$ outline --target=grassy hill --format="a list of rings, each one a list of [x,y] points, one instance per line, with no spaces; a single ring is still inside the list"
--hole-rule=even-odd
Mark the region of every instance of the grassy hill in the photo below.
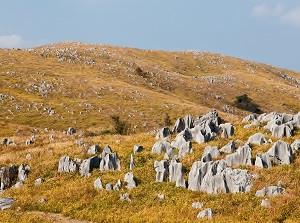
[[[163,159],[163,155],[152,154],[151,149],[155,141],[153,130],[165,126],[167,116],[173,125],[177,118],[190,114],[194,117],[205,114],[212,109],[217,109],[222,119],[233,123],[236,127],[235,135],[229,139],[218,139],[202,144],[193,143],[194,153],[188,155],[181,160],[185,169],[185,179],[194,162],[200,159],[206,145],[216,145],[220,148],[232,140],[238,139],[246,142],[249,136],[259,131],[266,134],[274,142],[278,140],[261,128],[253,127],[245,130],[240,120],[249,113],[236,103],[236,98],[246,94],[262,112],[284,112],[294,114],[300,111],[300,73],[208,52],[172,52],[132,49],[102,45],[68,42],[39,47],[32,49],[0,49],[0,138],[8,137],[18,145],[6,147],[0,144],[0,167],[12,164],[28,164],[31,168],[28,179],[21,188],[6,190],[2,196],[10,196],[17,199],[11,209],[0,212],[1,222],[55,222],[50,214],[46,217],[42,213],[55,213],[63,215],[61,222],[73,222],[68,218],[98,222],[199,222],[196,217],[199,210],[192,208],[191,204],[195,201],[202,201],[205,207],[210,207],[216,211],[215,222],[297,222],[300,215],[300,171],[300,159],[297,157],[293,164],[277,166],[270,169],[258,169],[254,167],[241,167],[259,175],[249,193],[212,195],[175,187],[174,183],[155,183],[154,161]],[[121,159],[121,171],[113,171],[101,172],[94,170],[91,177],[83,178],[76,174],[62,174],[57,172],[59,158],[65,154],[73,158],[88,158],[86,148],[77,146],[77,139],[82,139],[88,145],[99,144],[102,148],[108,143]],[[135,156],[136,167],[133,172],[138,184],[136,188],[129,190],[124,187],[119,191],[95,190],[92,183],[99,175],[104,183],[121,181],[129,170],[130,155],[135,144],[143,145],[145,150]],[[287,191],[284,195],[270,198],[272,205],[269,209],[260,206],[261,198],[254,197],[255,191],[269,185],[276,185],[280,179]],[[127,135],[115,134],[112,116],[118,116],[128,129]],[[258,152],[266,152],[270,145],[253,146],[253,159]],[[77,134],[69,136],[61,132],[71,126],[77,130]],[[37,139],[34,144],[26,146],[24,141],[34,133]],[[132,202],[118,200],[121,193],[129,193]],[[299,138],[300,132],[296,129],[294,137],[282,139],[290,143]],[[34,180],[42,176],[46,181],[38,186],[34,186]],[[159,193],[164,194],[167,198],[161,201],[155,196]],[[49,141],[50,133],[55,135],[54,143]],[[47,203],[39,203],[40,198],[47,198]],[[26,158],[26,154],[31,154],[31,159]]]

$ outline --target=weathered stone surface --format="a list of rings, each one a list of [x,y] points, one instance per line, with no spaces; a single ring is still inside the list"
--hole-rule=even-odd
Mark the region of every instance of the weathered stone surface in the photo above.
[[[144,149],[143,146],[142,146],[138,144],[136,144],[135,146],[134,144],[133,152],[134,154],[138,152],[140,152]]]
[[[163,141],[156,142],[153,146],[151,152],[154,153],[165,153],[171,149],[171,144],[166,140],[161,140]]]
[[[203,203],[201,202],[193,202],[192,205],[193,208],[198,209],[202,208],[203,207]]]
[[[131,200],[128,193],[125,193],[120,195],[120,200],[125,200],[130,202]]]
[[[102,158],[100,159],[104,159],[107,154],[111,154],[112,152],[112,150],[110,146],[109,145],[105,145],[104,149],[103,147],[103,152],[102,152],[100,157]]]
[[[157,198],[161,200],[164,200],[165,199],[165,195],[163,194],[157,194]]]
[[[171,132],[169,128],[169,127],[165,127],[163,128],[157,132],[156,139],[162,139],[169,136],[170,134],[171,136]]]
[[[271,131],[273,137],[281,138],[284,137],[291,137],[293,134],[293,130],[294,128],[291,123],[287,124],[289,123],[285,123],[283,124],[277,125],[279,124],[274,124],[270,127],[270,131]]]
[[[170,182],[174,182],[176,183],[176,187],[181,187],[186,188],[185,180],[183,176],[184,172],[183,168],[182,163],[178,163],[176,159],[172,159],[169,166],[169,178]]]
[[[79,168],[80,163],[76,162],[73,160],[68,156],[62,156],[59,161],[58,168],[58,172],[74,172],[78,170]]]
[[[31,168],[25,168],[27,167],[23,164],[21,164],[18,169],[18,177],[19,181],[23,181],[24,182],[28,177],[29,171],[30,170],[27,170]]]
[[[294,151],[300,150],[300,139],[296,139],[291,145],[291,147],[293,150]]]
[[[206,146],[204,150],[203,154],[207,154],[210,153],[212,158],[217,158],[221,155],[219,151],[217,146]]]
[[[10,197],[4,197],[0,198],[0,206],[1,210],[5,210],[11,207],[12,205],[15,201],[15,199]]]
[[[223,123],[225,124],[221,124],[220,127],[222,132],[221,135],[222,138],[227,138],[225,139],[229,138],[234,135],[234,128],[232,124],[230,123]]]
[[[132,172],[128,172],[128,174],[127,172],[124,178],[124,181],[128,184],[125,186],[129,189],[135,188],[136,187],[136,183],[134,179],[134,176]]]
[[[210,208],[208,208],[198,213],[197,218],[200,219],[212,219],[212,218],[216,213]]]
[[[272,164],[268,154],[266,153],[258,153],[256,156],[255,165],[256,167],[265,168],[271,168],[272,166]]]
[[[256,114],[249,114],[249,115],[244,118],[243,118],[242,122],[248,122],[256,120],[257,118]]]
[[[82,162],[79,168],[79,172],[81,176],[88,177],[90,176],[93,169],[99,168],[100,164],[100,160],[102,161],[98,156],[94,156],[87,159]]]
[[[99,153],[101,148],[100,147],[100,146],[96,144],[94,145],[93,145],[88,149],[87,154],[92,154],[93,155]]]
[[[259,145],[263,145],[263,144],[267,143],[267,141],[265,135],[261,133],[257,133],[249,137],[248,141],[247,142],[247,143]]]
[[[256,192],[255,196],[257,197],[270,196],[274,196],[282,194],[285,192],[285,189],[279,186],[268,186],[270,187],[265,187],[260,190],[256,191]]]
[[[166,160],[162,160],[160,161],[155,161],[154,164],[154,168],[156,172],[156,180],[157,182],[161,182],[166,181],[166,179],[168,171],[168,162]]]
[[[188,181],[189,185],[187,189],[195,191],[202,191],[208,193],[214,194],[219,193],[229,193],[248,192],[252,186],[252,178],[249,172],[247,170],[233,169],[227,167],[225,160],[219,160],[215,162],[208,162],[204,163],[200,161],[194,163],[190,172]]]
[[[232,140],[229,142],[219,150],[220,152],[227,153],[232,153],[236,151],[236,149],[235,145],[234,140]]]
[[[178,156],[180,157],[184,157],[187,153],[192,153],[193,151],[192,147],[192,143],[191,142],[186,140],[185,137],[184,133],[183,132],[179,134],[178,134],[175,139],[171,142],[171,147],[176,148],[179,150]]]
[[[105,187],[105,188],[107,191],[111,191],[113,188],[112,183],[107,183]]]
[[[3,190],[10,187],[16,182],[18,175],[18,171],[16,166],[14,165],[9,166],[11,167],[2,167],[0,170],[0,190]]]
[[[121,189],[122,184],[120,179],[118,179],[117,183],[113,186],[113,190],[118,191]]]
[[[226,162],[228,166],[232,166],[247,165],[252,165],[251,158],[252,154],[252,150],[248,144],[247,144],[243,146],[238,148],[235,152],[226,156]]]
[[[176,121],[172,130],[173,133],[178,133],[184,130],[186,127],[185,128],[185,123],[183,118],[179,117]]]
[[[261,206],[264,207],[270,207],[271,205],[271,203],[268,198],[264,198],[266,199],[262,199]]]
[[[66,133],[68,134],[66,135],[72,135],[76,133],[76,132],[75,128],[71,127],[69,127]]]
[[[276,141],[273,146],[269,149],[267,153],[270,157],[271,161],[275,164],[288,164],[292,163],[294,158],[293,155],[293,151],[290,145],[287,143],[281,140]]]
[[[133,169],[135,165],[134,161],[134,157],[132,153],[131,155],[130,160],[130,166],[129,166],[131,171],[132,169],[133,171]]]
[[[201,161],[204,162],[209,162],[213,160],[212,155],[209,153],[204,153],[201,158]]]
[[[94,182],[94,188],[97,189],[101,189],[99,190],[103,189],[102,182],[100,177],[98,177]]]
[[[120,160],[116,152],[113,153],[109,154],[108,154],[101,160],[100,165],[100,171],[111,170],[120,170],[121,168],[120,164]]]
[[[34,185],[39,185],[43,183],[44,181],[44,179],[43,178],[39,178],[35,180]]]

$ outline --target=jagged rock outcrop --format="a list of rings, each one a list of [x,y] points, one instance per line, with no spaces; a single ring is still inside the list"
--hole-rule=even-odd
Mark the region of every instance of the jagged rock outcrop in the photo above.
[[[117,183],[113,186],[113,190],[118,191],[121,189],[122,184],[120,179],[118,179]]]
[[[155,143],[152,148],[151,152],[154,153],[165,153],[171,149],[171,144],[166,140],[168,139],[162,139],[164,140]]]
[[[230,123],[223,123],[225,124],[220,124],[220,126],[219,126],[221,130],[221,137],[223,138],[227,138],[225,139],[229,138],[234,135],[234,128],[232,124]]]
[[[207,208],[207,209],[200,211],[197,216],[198,219],[212,219],[212,217],[216,214],[211,208]]]
[[[204,150],[203,154],[209,154],[207,153],[211,154],[211,156],[214,160],[214,158],[218,158],[221,154],[220,155],[220,151],[219,151],[217,146],[206,146]]]
[[[182,131],[187,128],[192,128],[194,127],[193,120],[192,116],[190,115],[188,115],[183,118],[178,118],[174,125],[173,129],[172,130],[173,133],[178,133]]]
[[[170,131],[169,127],[165,127],[163,128],[157,132],[156,139],[162,139],[171,135],[171,131]]]
[[[93,145],[88,149],[87,154],[94,155],[100,152],[100,148],[101,149],[99,145],[95,144],[96,145]]]
[[[136,183],[134,179],[134,176],[132,172],[128,172],[128,174],[127,172],[124,178],[124,181],[128,184],[125,186],[129,189],[135,188],[136,187]]]
[[[16,181],[18,177],[18,170],[16,166],[14,165],[9,166],[11,167],[2,167],[0,170],[0,190],[3,190],[12,186]]]
[[[94,182],[94,188],[97,189],[103,189],[103,187],[102,182],[100,177],[98,177]]]
[[[71,127],[69,127],[66,133],[68,134],[66,135],[72,135],[76,133],[76,132],[75,128]]]
[[[247,116],[243,118],[242,122],[248,122],[256,120],[257,118],[256,114],[251,114],[247,115]]]
[[[184,172],[183,168],[182,163],[177,162],[177,160],[173,158],[169,165],[169,178],[170,182],[174,182],[176,183],[176,187],[181,187],[186,188],[185,180],[183,176]]]
[[[293,136],[293,132],[294,128],[292,124],[290,123],[284,123],[279,125],[275,123],[272,126],[271,124],[270,130],[271,132],[273,137],[281,138],[284,137],[291,137]]]
[[[268,186],[270,187],[265,187],[260,190],[256,191],[256,192],[255,196],[257,197],[270,196],[274,196],[282,194],[285,192],[285,189],[279,186]]]
[[[18,177],[19,181],[20,181],[24,182],[28,177],[29,172],[30,168],[28,165],[26,166],[23,164],[21,164],[18,169]]]
[[[292,163],[294,158],[293,155],[293,151],[290,145],[287,143],[281,140],[276,141],[273,146],[269,149],[267,153],[270,157],[271,161],[275,164],[288,164]]]
[[[142,146],[138,144],[136,144],[135,146],[134,144],[133,152],[134,154],[138,152],[140,152],[144,149],[143,146]]]
[[[166,181],[168,170],[168,162],[166,160],[163,160],[159,161],[155,161],[154,164],[154,168],[156,172],[156,180],[157,182],[161,182]]]
[[[300,139],[296,139],[291,145],[291,147],[293,150],[294,151],[300,150]]]
[[[62,156],[59,161],[58,168],[58,172],[75,172],[79,169],[80,163],[73,160],[68,156]]]
[[[134,161],[134,157],[132,153],[130,159],[130,166],[129,167],[131,171],[133,169],[135,165]]]
[[[171,142],[171,147],[175,148],[179,150],[178,155],[178,157],[183,157],[188,153],[192,153],[193,151],[192,147],[192,143],[191,142],[186,140],[184,134],[185,133],[177,135],[175,139]]]
[[[234,140],[230,140],[232,141],[229,141],[226,145],[222,147],[219,151],[225,153],[232,153],[236,151],[235,143]]]
[[[261,145],[265,144],[267,141],[265,135],[261,133],[255,133],[254,135],[250,136],[247,142],[248,143],[252,144]]]
[[[107,154],[111,154],[112,152],[112,150],[110,146],[109,145],[105,145],[104,149],[103,147],[103,152],[102,152],[100,157],[102,158],[100,159],[104,159]]]
[[[240,147],[233,153],[226,156],[226,162],[228,166],[232,166],[247,165],[252,165],[251,157],[252,155],[252,150],[249,144],[244,144],[246,145]]]
[[[265,153],[258,153],[256,156],[255,165],[256,167],[265,168],[271,168],[272,166],[271,160],[270,159],[269,154]]]
[[[100,171],[111,170],[120,170],[121,168],[120,164],[120,160],[116,152],[113,153],[108,154],[107,153],[103,159],[101,159],[100,166]]]
[[[15,199],[10,197],[4,197],[0,198],[0,208],[1,210],[5,210],[11,207],[12,205],[15,201]]]
[[[245,192],[249,191],[252,186],[252,178],[250,174],[247,170],[233,169],[227,167],[225,160],[219,160],[215,162],[205,162],[198,161],[194,163],[190,172],[188,182],[189,183],[188,188],[189,190],[198,191],[202,191],[208,193],[214,194],[219,193],[232,193]]]
[[[101,160],[98,156],[94,156],[89,158],[85,160],[80,164],[79,171],[80,175],[85,177],[89,177],[90,176],[93,169],[99,168],[100,164],[100,160]]]

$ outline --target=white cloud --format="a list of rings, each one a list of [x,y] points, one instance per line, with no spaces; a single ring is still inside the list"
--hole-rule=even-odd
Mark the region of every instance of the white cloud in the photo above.
[[[14,34],[12,35],[4,35],[0,36],[0,48],[25,48],[34,47],[46,44],[50,43],[48,42],[50,41],[46,39],[30,40],[25,40],[22,36]]]
[[[297,8],[292,10],[291,10],[287,12],[283,15],[281,16],[280,20],[284,23],[289,24],[300,27],[300,7]]]
[[[2,35],[4,36],[0,36],[0,48],[17,48],[22,46],[22,44],[24,41],[21,36],[17,35]]]
[[[282,3],[278,3],[274,6],[271,6],[264,4],[259,5],[254,7],[252,11],[252,15],[255,17],[264,17],[273,16],[277,16],[281,15],[284,11],[284,5]]]
[[[280,23],[300,27],[300,6],[297,6],[292,9],[288,9],[281,3],[276,3],[278,4],[272,6],[265,4],[258,5],[253,8],[252,11],[252,15],[253,17],[262,18],[271,18]]]

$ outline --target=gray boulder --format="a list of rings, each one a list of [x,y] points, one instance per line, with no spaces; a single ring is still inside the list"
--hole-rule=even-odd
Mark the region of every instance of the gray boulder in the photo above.
[[[29,170],[30,169],[28,165],[27,169],[26,166],[23,164],[21,164],[18,169],[18,177],[19,181],[23,181],[23,182],[28,178]]]
[[[270,156],[271,162],[272,160],[274,164],[288,164],[292,163],[294,158],[293,155],[293,151],[290,145],[287,143],[281,140],[279,140],[268,150],[267,154]]]
[[[135,165],[134,161],[134,157],[132,153],[130,159],[130,170],[132,170],[133,169]]]
[[[300,139],[296,139],[291,145],[291,147],[293,150],[294,151],[300,150]]]
[[[127,172],[124,178],[124,180],[127,184],[126,188],[127,187],[129,189],[135,188],[136,187],[136,183],[134,179],[134,176],[132,172],[128,172],[128,174]]]
[[[66,135],[72,135],[76,133],[76,132],[75,128],[71,127],[69,127],[66,133],[68,134]]]
[[[261,133],[257,133],[249,137],[248,141],[246,142],[252,144],[261,145],[265,144],[267,141],[265,135]]]
[[[233,166],[248,165],[252,165],[251,157],[252,155],[252,150],[249,145],[250,144],[246,144],[246,145],[240,147],[233,153],[226,156],[226,162],[228,166]]]
[[[154,164],[154,168],[156,172],[156,180],[157,182],[161,182],[166,181],[166,179],[168,171],[168,162],[166,160],[162,160],[160,161],[155,161]]]
[[[161,140],[163,141],[156,142],[153,146],[151,151],[152,153],[156,153],[160,154],[161,153],[165,153],[171,149],[171,144],[166,140]]]
[[[78,170],[79,168],[80,163],[77,162],[71,159],[70,157],[66,156],[62,156],[59,161],[58,168],[58,172],[74,172]]]
[[[43,178],[39,178],[35,180],[34,185],[39,185],[43,183],[44,181],[44,179]]]
[[[201,202],[193,202],[192,205],[193,208],[198,209],[202,208],[203,207],[203,203]]]
[[[112,183],[107,183],[105,187],[106,190],[109,191],[113,190],[113,186]]]
[[[143,146],[142,146],[138,144],[136,144],[135,146],[134,144],[133,152],[134,154],[138,152],[140,152],[144,149]]]
[[[204,210],[199,212],[197,216],[198,219],[212,219],[212,218],[216,213],[210,208],[208,208]]]
[[[236,151],[234,140],[232,140],[229,142],[219,150],[220,152],[227,153],[232,153]]]
[[[116,152],[113,153],[109,154],[108,154],[101,160],[100,165],[100,171],[111,170],[120,170],[121,168],[120,164],[120,160]]]
[[[93,155],[99,153],[101,148],[100,147],[100,146],[96,144],[94,145],[93,145],[88,149],[87,154],[92,154]]]
[[[165,127],[163,128],[157,132],[156,139],[162,139],[171,135],[171,131],[170,131],[169,127]]]
[[[184,135],[184,133],[181,133],[176,136],[176,137],[171,143],[171,147],[176,148],[179,150],[178,156],[180,157],[184,157],[187,153],[192,153],[193,151],[192,147],[192,143],[189,141],[187,141]]]
[[[11,167],[2,167],[0,170],[0,190],[3,190],[12,186],[16,181],[18,177],[18,170],[16,166],[14,165],[9,166]]]
[[[266,199],[262,199],[261,206],[264,207],[270,207],[271,205],[271,203],[268,198],[264,198]]]
[[[109,145],[105,145],[104,149],[103,147],[103,152],[102,152],[100,157],[102,158],[100,159],[104,159],[107,154],[111,154],[112,152],[112,150],[110,146]]]
[[[130,202],[131,200],[128,193],[125,193],[120,195],[120,200],[125,200]]]
[[[169,166],[169,178],[170,182],[174,182],[176,183],[176,187],[181,187],[186,188],[185,180],[183,176],[184,172],[183,168],[182,163],[178,163],[176,159],[172,159]]]
[[[194,191],[200,191],[202,181],[207,172],[209,168],[212,164],[212,162],[207,162],[198,161],[194,162],[191,169],[189,173],[188,182],[188,189]]]
[[[4,197],[0,198],[0,206],[1,210],[5,210],[11,207],[12,205],[15,201],[15,199],[10,197]]]
[[[117,182],[113,187],[113,190],[118,191],[119,191],[122,185],[121,181],[119,178]]]
[[[243,118],[242,122],[248,122],[256,120],[257,118],[256,114],[249,114],[249,115],[244,118]]]
[[[184,119],[180,117],[180,118],[177,119],[172,130],[173,133],[178,133],[182,131],[186,128]]]
[[[272,164],[268,154],[266,153],[258,153],[256,156],[255,165],[256,167],[265,168],[271,168],[272,166]]]
[[[234,135],[234,128],[232,124],[230,123],[225,123],[223,124],[220,125],[221,132],[222,130],[221,137],[223,138],[227,138],[225,139],[229,138]]]
[[[273,124],[270,129],[271,133],[272,131],[272,136],[275,137],[279,138],[286,137],[292,137],[293,133],[293,129],[294,129],[293,125],[290,123],[283,123],[285,124],[276,125],[278,124]]]
[[[206,154],[210,153],[212,158],[217,158],[221,155],[219,149],[218,151],[218,147],[216,146],[206,146],[203,153]]]
[[[79,168],[79,172],[81,176],[88,177],[90,176],[93,169],[99,168],[100,164],[100,160],[101,160],[98,156],[94,156],[85,160],[81,163]]]
[[[201,161],[204,162],[209,162],[213,160],[212,155],[209,153],[204,153],[201,158]]]
[[[274,196],[282,194],[285,192],[285,189],[279,186],[268,186],[270,187],[265,187],[260,190],[256,191],[256,192],[255,196],[257,197],[270,196]]]

